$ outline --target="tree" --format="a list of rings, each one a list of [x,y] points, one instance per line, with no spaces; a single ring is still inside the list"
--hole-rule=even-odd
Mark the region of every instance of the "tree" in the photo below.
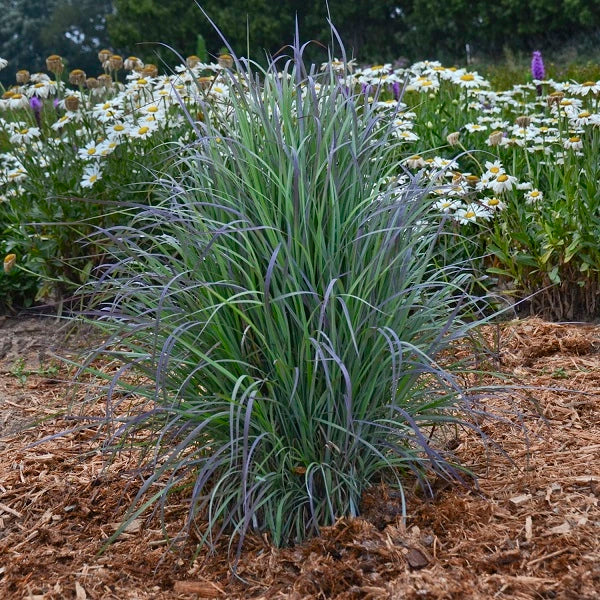
[[[331,32],[327,23],[327,7],[324,0],[283,0],[279,2],[268,0],[230,0],[226,2],[207,0],[200,4],[221,31],[238,55],[248,55],[248,46],[251,58],[262,62],[266,53],[274,54],[293,40],[297,15],[302,40],[316,40],[312,54],[325,58],[325,49],[331,40]],[[195,51],[196,40],[199,33],[205,38],[209,52],[215,55],[223,45],[222,39],[193,0],[114,0],[115,13],[107,21],[111,40],[118,49],[128,48],[147,60],[157,54],[168,61],[169,53],[158,45],[134,46],[139,43],[152,41],[166,43],[182,54],[187,55]],[[349,51],[363,60],[396,56],[399,49],[400,13],[396,9],[396,2],[388,0],[358,0],[352,3],[345,0],[330,0],[329,4],[333,21]],[[322,50],[317,51],[320,43]]]
[[[94,75],[101,69],[96,56],[99,47],[107,44],[106,25],[106,16],[112,12],[112,0],[2,0],[0,6],[0,57],[9,60],[9,67],[0,73],[3,83],[13,83],[15,71],[28,68],[31,72],[45,70],[45,58],[52,53],[60,54],[69,67],[80,67]]]

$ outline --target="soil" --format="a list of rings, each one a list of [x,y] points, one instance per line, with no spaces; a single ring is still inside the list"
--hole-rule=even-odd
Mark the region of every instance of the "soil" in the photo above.
[[[0,322],[0,598],[41,600],[234,598],[437,599],[598,599],[600,593],[600,326],[567,324],[555,325],[532,318],[503,324],[498,331],[500,368],[518,385],[510,393],[485,399],[487,409],[504,417],[481,426],[501,447],[480,444],[472,433],[461,432],[455,442],[457,456],[478,475],[479,489],[440,486],[431,500],[413,491],[408,496],[409,519],[404,524],[399,517],[399,501],[393,492],[379,488],[364,499],[364,518],[341,520],[319,537],[294,548],[275,549],[260,537],[251,538],[234,574],[230,570],[226,540],[212,556],[197,552],[193,538],[169,550],[158,516],[136,519],[118,540],[101,553],[102,544],[115,531],[139,481],[132,476],[132,466],[125,455],[106,471],[95,430],[87,425],[60,437],[51,436],[74,426],[66,410],[82,393],[68,393],[69,365],[53,366],[52,351],[72,346],[75,339],[55,320],[7,319]],[[179,532],[186,515],[186,503],[173,500],[164,516],[167,534]]]

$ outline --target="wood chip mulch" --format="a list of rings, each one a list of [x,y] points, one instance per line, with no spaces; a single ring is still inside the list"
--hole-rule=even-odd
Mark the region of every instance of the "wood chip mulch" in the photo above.
[[[479,476],[479,490],[442,487],[431,501],[412,491],[409,495],[409,521],[404,525],[399,518],[399,500],[392,491],[376,490],[365,499],[365,519],[342,519],[319,537],[295,548],[275,549],[260,537],[251,538],[233,576],[228,562],[226,542],[213,556],[195,555],[193,540],[168,551],[159,519],[137,519],[116,543],[100,554],[103,542],[114,532],[138,484],[124,455],[111,470],[105,471],[94,431],[86,429],[31,447],[32,442],[66,429],[70,424],[56,413],[66,407],[64,383],[38,369],[38,373],[19,378],[5,358],[0,360],[0,598],[37,600],[234,598],[295,599],[559,599],[596,600],[600,595],[600,326],[583,325],[553,325],[533,318],[500,326],[500,366],[515,387],[508,403],[505,395],[486,399],[486,409],[504,413],[511,407],[513,425],[501,420],[484,424],[486,433],[504,449],[483,445],[469,432],[460,433],[456,453]],[[174,535],[181,529],[187,506],[174,500],[165,517],[168,533]]]

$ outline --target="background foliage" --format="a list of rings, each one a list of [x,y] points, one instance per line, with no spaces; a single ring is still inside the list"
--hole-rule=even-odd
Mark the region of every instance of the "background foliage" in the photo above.
[[[0,57],[9,60],[9,66],[0,73],[0,80],[4,85],[14,82],[14,75],[17,70],[24,68],[32,72],[43,70],[46,56],[54,53],[61,55],[68,67],[83,69],[90,74],[98,74],[97,50],[109,43],[106,28],[106,17],[112,10],[112,0],[2,0],[0,4]]]
[[[330,14],[350,53],[364,61],[380,60],[436,58],[448,62],[466,60],[465,44],[469,44],[471,53],[479,58],[499,57],[508,48],[514,53],[542,49],[548,52],[570,47],[590,55],[597,51],[600,29],[600,0],[562,0],[554,2],[505,0],[489,3],[483,0],[360,0],[353,2],[329,0]],[[1,83],[12,82],[16,69],[40,70],[47,55],[55,53],[62,55],[69,66],[82,68],[91,75],[97,75],[96,51],[108,45],[125,54],[133,53],[150,62],[156,62],[156,53],[172,64],[173,55],[150,42],[167,43],[184,55],[196,53],[199,33],[206,38],[208,53],[217,54],[223,43],[194,0],[50,0],[2,0],[0,4],[0,56],[10,61],[10,67],[0,74]],[[327,23],[327,7],[324,0],[284,0],[274,3],[263,0],[231,0],[225,3],[213,0],[199,2],[217,25],[227,30],[229,41],[237,53],[245,55],[248,49],[255,60],[264,60],[264,50],[273,55],[291,41],[297,14],[303,39],[313,39],[327,46],[331,36]],[[314,44],[312,59],[318,58]]]

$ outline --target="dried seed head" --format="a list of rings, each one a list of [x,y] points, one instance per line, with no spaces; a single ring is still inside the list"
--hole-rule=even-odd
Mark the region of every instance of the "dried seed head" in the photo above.
[[[563,99],[565,95],[564,92],[560,91],[555,91],[548,95],[547,100],[547,102],[548,106],[552,106],[554,104],[560,104],[561,100]]]
[[[65,105],[65,107],[68,111],[75,112],[79,109],[80,101],[78,97],[73,95],[71,95],[66,97],[64,101]]]
[[[113,53],[109,50],[105,49],[103,49],[98,52],[98,58],[101,64],[103,65],[109,60]]]
[[[99,83],[102,87],[109,88],[111,88],[113,83],[112,80],[111,76],[107,74],[100,74],[97,79]]]
[[[524,115],[523,115],[516,118],[516,123],[519,127],[524,128],[528,127],[531,123],[531,117]]]
[[[59,74],[64,70],[64,65],[62,59],[59,55],[53,54],[46,58],[46,64],[47,70],[55,74]]]
[[[201,62],[199,57],[195,55],[191,55],[186,58],[186,65],[191,69],[198,65]]]
[[[146,64],[141,70],[142,75],[145,77],[149,77],[153,78],[157,76],[158,74],[158,69],[156,65],[152,64]]]
[[[79,86],[83,86],[86,80],[86,74],[83,70],[79,69],[73,69],[69,74],[69,82],[73,85]]]
[[[218,57],[217,61],[219,65],[220,66],[225,69],[230,69],[232,68],[234,63],[233,58],[230,54],[222,54]]]
[[[30,72],[27,70],[23,69],[16,72],[16,79],[17,83],[21,84],[25,84],[29,82],[30,78]]]
[[[197,81],[199,85],[202,89],[206,89],[210,87],[211,86],[213,81],[213,77],[211,76],[205,76],[203,77],[198,77]]]
[[[7,255],[6,255],[3,262],[4,272],[8,274],[12,269],[14,266],[16,262],[16,254],[12,253]]]
[[[85,82],[85,86],[89,89],[94,89],[98,88],[100,84],[98,80],[99,79],[97,79],[93,77],[88,77]]]
[[[130,56],[125,59],[123,65],[125,70],[134,71],[142,69],[144,65],[142,61],[138,58],[134,56]]]
[[[489,144],[492,146],[498,146],[501,142],[505,134],[501,131],[494,131],[489,135],[488,140]]]
[[[459,143],[460,133],[458,132],[453,132],[449,134],[448,134],[446,139],[447,139],[448,144],[451,146],[455,146]]]
[[[108,60],[108,65],[110,69],[115,71],[118,70],[122,69],[123,67],[124,62],[121,56],[117,55],[111,55],[109,59]]]

